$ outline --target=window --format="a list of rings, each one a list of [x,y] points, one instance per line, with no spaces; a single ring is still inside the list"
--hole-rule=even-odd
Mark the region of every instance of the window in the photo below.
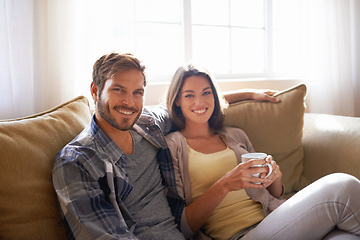
[[[265,27],[264,0],[230,0],[226,1],[218,0],[194,0],[191,5],[192,20],[191,24],[192,32],[192,56],[194,60],[203,64],[211,70],[214,74],[227,76],[250,73],[259,74],[265,72]]]
[[[258,77],[273,77],[275,73],[289,70],[294,64],[289,64],[287,58],[289,54],[298,54],[295,30],[297,25],[290,21],[283,21],[284,17],[292,20],[292,11],[284,10],[284,5],[293,11],[296,6],[294,1],[276,0],[138,0],[95,0],[90,2],[92,9],[83,14],[93,14],[85,19],[91,19],[88,31],[94,32],[89,41],[98,57],[105,52],[116,49],[133,53],[139,56],[145,63],[150,81],[168,81],[178,67],[183,63],[195,62],[209,69],[218,79],[225,78]],[[290,47],[284,49],[284,44]]]

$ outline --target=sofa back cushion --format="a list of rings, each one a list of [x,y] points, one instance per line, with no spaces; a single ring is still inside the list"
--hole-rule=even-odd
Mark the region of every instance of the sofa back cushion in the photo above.
[[[304,170],[302,176],[302,186],[304,187],[318,179],[328,174],[339,172],[350,174],[360,179],[360,117],[352,117],[328,114],[310,113],[306,113],[304,119],[304,134],[303,138],[304,158]]]
[[[246,132],[256,151],[260,152],[264,152],[273,156],[275,161],[278,163],[283,174],[282,180],[285,186],[286,193],[291,193],[299,189],[299,183],[303,168],[303,150],[302,146],[303,118],[305,109],[304,100],[306,93],[306,86],[301,84],[277,93],[276,96],[282,101],[279,103],[261,102],[252,100],[236,103],[229,106],[225,111],[225,125],[237,127],[241,128]]]
[[[84,97],[79,97],[43,113],[15,120],[0,121],[0,235],[0,239],[67,239],[67,233],[61,218],[56,195],[52,183],[52,172],[53,162],[56,154],[90,122],[91,116],[88,100]]]

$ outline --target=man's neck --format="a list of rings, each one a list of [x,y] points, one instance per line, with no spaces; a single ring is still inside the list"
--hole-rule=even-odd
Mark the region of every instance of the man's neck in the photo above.
[[[125,131],[117,130],[111,133],[111,135],[110,135],[107,133],[109,136],[117,145],[124,153],[128,155],[132,154],[133,150],[133,140],[129,130]]]
[[[133,140],[129,130],[125,130],[125,131],[117,129],[105,121],[103,121],[96,119],[99,126],[113,141],[125,154],[132,154],[133,150]]]

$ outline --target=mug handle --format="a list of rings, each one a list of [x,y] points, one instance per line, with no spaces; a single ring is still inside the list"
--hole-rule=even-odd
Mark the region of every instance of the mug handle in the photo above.
[[[271,164],[269,163],[265,163],[267,164],[264,164],[265,167],[266,165],[269,169],[268,174],[264,177],[267,178],[271,175],[273,169]]]

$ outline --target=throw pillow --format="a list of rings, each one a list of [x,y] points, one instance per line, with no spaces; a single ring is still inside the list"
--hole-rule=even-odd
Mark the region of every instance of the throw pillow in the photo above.
[[[225,125],[237,127],[241,128],[246,132],[256,151],[260,152],[264,152],[273,156],[275,161],[278,163],[283,174],[282,180],[285,187],[286,193],[291,193],[299,189],[299,183],[303,168],[303,150],[302,146],[303,118],[305,110],[304,99],[306,95],[306,86],[301,84],[277,93],[276,96],[282,101],[279,103],[261,102],[252,100],[240,102],[231,105],[225,111]]]
[[[14,120],[0,121],[0,236],[2,240],[13,239],[67,239],[67,233],[61,217],[57,199],[52,183],[52,170],[54,158],[61,149],[71,140],[90,122],[91,116],[88,100],[84,97],[78,97],[50,110],[36,115]]]

